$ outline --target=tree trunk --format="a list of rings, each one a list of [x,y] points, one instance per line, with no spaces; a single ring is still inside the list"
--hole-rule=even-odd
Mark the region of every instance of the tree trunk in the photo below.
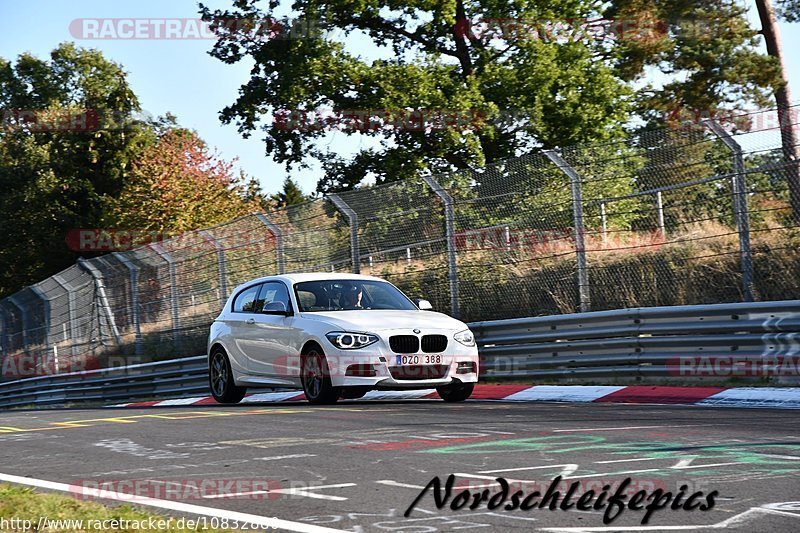
[[[796,224],[800,224],[800,146],[798,146],[798,134],[794,125],[794,117],[795,111],[791,106],[791,98],[789,84],[782,49],[780,33],[775,12],[770,0],[756,0],[757,7],[762,27],[761,32],[765,39],[768,55],[776,58],[779,63],[782,82],[781,86],[774,89],[781,134],[783,156],[787,164],[786,169],[793,215]]]

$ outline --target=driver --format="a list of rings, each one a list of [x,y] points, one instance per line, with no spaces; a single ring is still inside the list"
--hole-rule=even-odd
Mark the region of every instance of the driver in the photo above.
[[[352,284],[348,284],[343,287],[341,298],[341,307],[345,309],[362,309],[363,288],[358,285]]]

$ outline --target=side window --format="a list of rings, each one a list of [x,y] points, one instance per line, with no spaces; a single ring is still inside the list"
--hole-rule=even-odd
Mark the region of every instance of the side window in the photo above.
[[[261,303],[256,299],[263,285],[257,285],[246,289],[239,294],[236,298],[233,305],[233,312],[243,312],[252,313],[261,311]]]
[[[285,285],[280,282],[268,282],[263,284],[258,299],[263,302],[263,312],[284,312],[291,309],[288,291]]]

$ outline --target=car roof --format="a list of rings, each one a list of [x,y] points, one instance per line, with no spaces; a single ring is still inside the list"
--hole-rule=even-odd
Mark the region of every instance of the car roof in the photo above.
[[[346,273],[316,272],[309,272],[307,273],[295,273],[267,276],[250,280],[236,287],[234,292],[240,289],[253,284],[268,281],[274,281],[278,280],[293,284],[301,282],[310,281],[339,280],[360,280],[387,281],[377,277],[357,274]]]

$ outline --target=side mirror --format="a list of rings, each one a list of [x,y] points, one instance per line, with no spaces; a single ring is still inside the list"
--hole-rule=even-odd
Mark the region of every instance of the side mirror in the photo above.
[[[433,306],[432,305],[429,301],[425,299],[418,298],[414,300],[414,301],[417,306],[420,310],[433,310]]]
[[[276,301],[265,305],[262,311],[263,314],[278,315],[289,316],[290,314],[285,303],[280,301]]]

